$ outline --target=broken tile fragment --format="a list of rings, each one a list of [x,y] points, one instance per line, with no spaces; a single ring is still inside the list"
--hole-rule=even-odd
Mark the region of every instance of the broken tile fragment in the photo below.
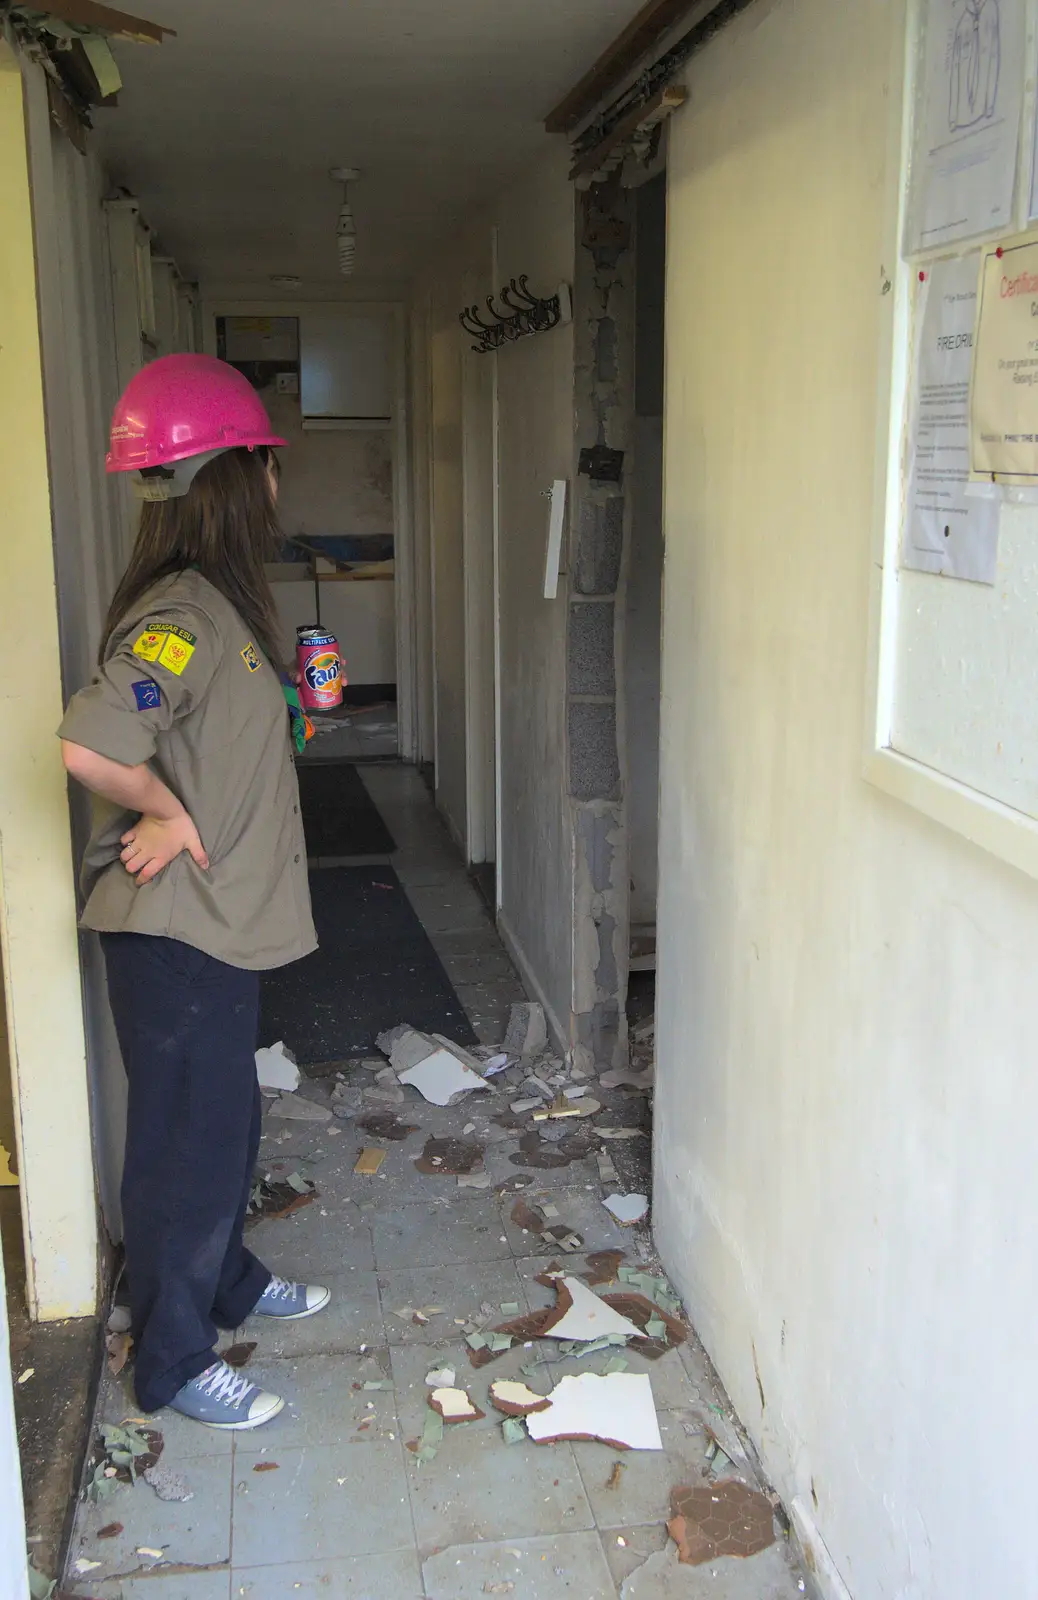
[[[549,1397],[551,1403],[548,1409],[530,1414],[526,1420],[528,1435],[540,1444],[567,1439],[599,1440],[617,1449],[658,1450],[663,1449],[649,1378],[646,1374],[612,1373],[602,1377],[591,1372],[562,1378]]]
[[[454,1387],[443,1387],[432,1390],[428,1397],[428,1403],[432,1410],[439,1414],[445,1423],[456,1423],[480,1420],[486,1415],[474,1403],[465,1390]]]
[[[522,1382],[506,1380],[492,1382],[489,1388],[489,1396],[495,1408],[508,1416],[517,1417],[524,1417],[534,1412],[545,1410],[551,1404],[550,1399],[534,1391]]]
[[[300,1082],[300,1071],[292,1053],[285,1048],[283,1042],[279,1041],[270,1047],[258,1049],[255,1054],[257,1076],[261,1088],[273,1091],[295,1091]]]
[[[475,1142],[456,1138],[438,1138],[434,1136],[427,1140],[421,1155],[414,1163],[417,1171],[430,1175],[448,1175],[455,1176],[468,1175],[482,1167],[484,1151],[482,1146]]]
[[[158,1463],[145,1469],[142,1475],[161,1501],[186,1502],[194,1498],[194,1493],[185,1477],[162,1463]]]
[[[622,1195],[615,1192],[601,1203],[622,1226],[630,1226],[644,1219],[648,1211],[649,1205],[648,1196],[640,1194],[632,1194]]]
[[[703,1487],[674,1487],[671,1496],[671,1517],[667,1525],[682,1564],[699,1565],[723,1556],[750,1557],[769,1547],[776,1539],[773,1508],[766,1496],[734,1478]]]
[[[355,1174],[373,1176],[377,1174],[385,1159],[387,1152],[376,1147],[366,1147],[360,1153],[353,1169]]]
[[[597,1295],[577,1277],[555,1277],[553,1281],[556,1294],[556,1306],[541,1328],[541,1336],[574,1341],[590,1341],[617,1334],[627,1338],[644,1338],[643,1330]]]
[[[373,1112],[357,1119],[355,1125],[362,1131],[374,1137],[395,1141],[402,1141],[418,1130],[416,1125],[403,1122],[392,1112]]]
[[[327,1122],[332,1120],[333,1114],[331,1110],[294,1093],[283,1093],[269,1108],[269,1116],[280,1119],[315,1122]]]
[[[478,1074],[463,1064],[448,1050],[440,1048],[400,1075],[399,1082],[415,1087],[429,1103],[444,1106],[448,1105],[454,1095],[478,1089],[486,1090],[488,1086]]]

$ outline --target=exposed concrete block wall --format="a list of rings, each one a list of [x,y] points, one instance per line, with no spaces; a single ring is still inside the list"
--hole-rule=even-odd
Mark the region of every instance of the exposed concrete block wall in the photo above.
[[[566,689],[567,599],[564,581],[555,600],[542,598],[548,511],[545,495],[555,478],[573,479],[573,328],[562,326],[549,333],[521,341],[497,356],[499,496],[499,544],[502,848],[499,866],[502,927],[519,956],[526,984],[545,1001],[559,1030],[567,1037],[571,1007],[573,846],[566,789]],[[561,140],[495,206],[500,282],[526,272],[535,291],[546,293],[574,277],[573,191],[567,176],[567,150]]]
[[[624,794],[626,785],[625,704],[616,689],[623,676],[624,605],[634,403],[633,343],[634,196],[614,181],[578,195],[576,230],[573,519],[567,650],[567,773],[574,855],[573,972],[570,1035],[577,1061],[584,1066],[620,1063],[626,1056],[625,1000],[629,957],[629,878]],[[618,482],[578,470],[581,450],[617,451],[623,461]]]
[[[670,125],[667,328],[666,529],[655,1219],[658,1242],[736,1405],[785,1499],[816,1529],[855,1600],[950,1600],[1038,1594],[1031,1463],[1038,1387],[1035,1357],[1038,1090],[1033,1044],[1038,1028],[1038,884],[871,786],[862,778],[870,589],[884,506],[875,486],[894,332],[881,269],[893,267],[906,10],[900,1],[773,0],[751,8],[690,65],[688,105]],[[995,1458],[970,1446],[994,1427]]]

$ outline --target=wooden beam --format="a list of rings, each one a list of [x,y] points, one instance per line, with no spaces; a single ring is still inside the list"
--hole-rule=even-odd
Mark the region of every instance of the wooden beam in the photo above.
[[[111,8],[94,0],[41,0],[40,8],[68,23],[97,29],[138,42],[162,44],[164,36],[176,37],[175,30]]]
[[[545,119],[545,130],[550,133],[568,132],[620,83],[660,38],[681,20],[682,16],[691,9],[693,0],[649,0],[608,47],[584,76]]]
[[[585,151],[575,160],[569,175],[571,180],[596,171],[610,153],[627,141],[640,129],[652,127],[683,105],[687,97],[687,90],[681,85],[668,85],[659,91],[645,104],[634,109],[615,126],[599,143]]]

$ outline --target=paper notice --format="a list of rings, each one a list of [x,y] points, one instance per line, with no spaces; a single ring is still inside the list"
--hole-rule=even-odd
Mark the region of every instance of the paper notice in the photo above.
[[[969,393],[980,252],[959,259],[935,262],[917,288],[914,374],[909,416],[908,457],[909,481],[901,565],[977,582],[994,583],[996,573],[999,501],[969,493]]]
[[[1034,483],[1038,478],[1038,233],[1028,234],[983,251],[971,402],[971,468],[976,474],[1014,483]]]
[[[1022,113],[1025,47],[1024,0],[926,0],[921,69],[921,105],[915,133],[906,245],[908,255],[1010,226]]]

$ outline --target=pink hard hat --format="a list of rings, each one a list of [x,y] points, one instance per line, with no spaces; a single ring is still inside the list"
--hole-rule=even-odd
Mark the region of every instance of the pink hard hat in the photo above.
[[[267,412],[248,380],[231,365],[205,354],[182,353],[162,357],[144,366],[131,380],[116,405],[112,420],[110,449],[105,459],[108,473],[140,471],[239,447],[283,445],[287,442],[273,434]]]

